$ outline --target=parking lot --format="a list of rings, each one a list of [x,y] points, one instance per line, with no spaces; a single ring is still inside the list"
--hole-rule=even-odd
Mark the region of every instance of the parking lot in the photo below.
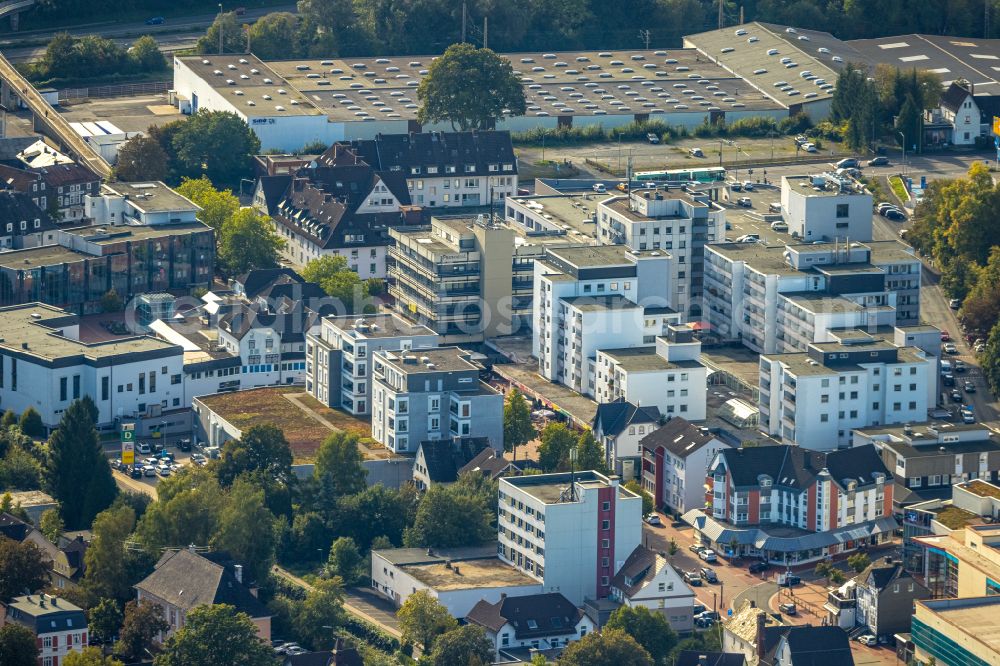
[[[118,444],[105,445],[105,452],[112,467],[114,478],[121,489],[144,493],[156,498],[156,487],[161,479],[169,477],[190,464],[207,464],[207,458],[203,452],[195,446],[189,451],[182,451],[178,446],[178,438],[164,441],[161,452],[156,447],[160,441],[155,439],[143,440],[136,446],[135,461],[142,471],[142,476],[133,476],[131,469],[126,466],[120,466],[121,450]],[[139,452],[142,443],[148,443],[150,447],[148,453]],[[162,456],[165,451],[168,457]]]

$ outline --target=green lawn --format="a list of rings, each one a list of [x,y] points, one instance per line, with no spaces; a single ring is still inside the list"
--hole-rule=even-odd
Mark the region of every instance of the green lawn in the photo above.
[[[908,201],[910,198],[905,186],[902,181],[901,177],[897,176],[893,176],[889,180],[890,185],[894,194],[903,202]]]

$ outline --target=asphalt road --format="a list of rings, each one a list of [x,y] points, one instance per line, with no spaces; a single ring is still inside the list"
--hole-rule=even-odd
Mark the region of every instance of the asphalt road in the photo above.
[[[130,46],[138,36],[149,34],[155,37],[164,54],[193,47],[218,14],[212,13],[186,17],[169,18],[161,25],[149,26],[143,21],[127,23],[107,22],[57,29],[12,33],[0,40],[0,51],[12,62],[24,62],[36,60],[45,53],[45,46],[23,46],[24,41],[36,42],[50,39],[57,34],[67,32],[75,37],[95,35],[113,39],[123,46]],[[249,9],[239,19],[241,23],[251,24],[264,15],[273,12],[297,10],[295,4],[290,4],[258,9]]]

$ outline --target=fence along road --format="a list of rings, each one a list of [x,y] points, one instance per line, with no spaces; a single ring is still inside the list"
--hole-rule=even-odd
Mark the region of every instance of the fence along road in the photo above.
[[[73,129],[70,125],[11,64],[4,56],[0,55],[0,81],[3,87],[0,97],[6,105],[9,101],[12,94],[23,101],[34,114],[36,128],[44,128],[52,139],[56,140],[76,158],[78,162],[86,166],[106,180],[111,178],[112,167],[81,137]]]

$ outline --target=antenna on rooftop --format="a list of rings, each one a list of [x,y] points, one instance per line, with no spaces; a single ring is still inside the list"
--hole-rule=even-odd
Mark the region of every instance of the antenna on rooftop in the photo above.
[[[651,35],[651,31],[648,29],[640,29],[638,33],[639,39],[644,41],[646,50],[649,50],[650,46]]]
[[[569,451],[569,457],[571,465],[570,476],[570,502],[576,502],[575,491],[575,466],[578,455],[578,449],[575,447]]]

